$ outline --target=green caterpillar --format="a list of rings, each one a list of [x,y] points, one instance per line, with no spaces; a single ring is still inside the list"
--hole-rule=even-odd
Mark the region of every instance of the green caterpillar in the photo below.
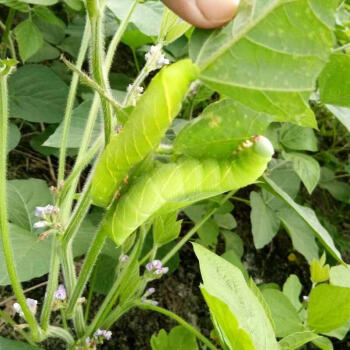
[[[229,191],[244,187],[256,181],[263,173],[274,152],[273,147],[269,140],[262,136],[256,136],[239,146],[232,159],[222,160],[209,159],[199,160],[188,158],[180,160],[176,163],[164,164],[155,169],[152,173],[145,176],[136,183],[109,209],[101,228],[103,232],[111,237],[119,247],[135,230],[152,217],[167,212],[184,207],[192,203]]]
[[[180,111],[182,101],[191,83],[198,77],[198,68],[189,59],[178,62],[162,69],[154,78],[129,117],[122,131],[113,137],[100,158],[92,184],[91,194],[94,204],[105,207],[111,203],[121,181],[127,176],[128,172],[133,166],[141,161],[150,152],[158,145],[172,121]]]

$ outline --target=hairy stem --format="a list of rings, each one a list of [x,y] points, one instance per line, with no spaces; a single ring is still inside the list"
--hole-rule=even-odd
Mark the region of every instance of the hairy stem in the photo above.
[[[136,306],[142,309],[155,311],[173,319],[188,330],[193,334],[204,344],[210,349],[213,350],[217,350],[217,348],[204,336],[192,326],[190,324],[174,313],[163,308],[149,304],[140,302],[136,304]]]
[[[58,176],[58,182],[59,186],[64,179],[65,173],[66,153],[68,137],[72,113],[74,105],[77,89],[79,82],[79,76],[77,73],[73,73],[69,91],[65,113],[63,123],[63,130],[60,149],[59,163]],[[76,66],[79,70],[82,67],[87,51],[89,45],[90,35],[90,30],[89,23],[87,20],[86,23],[80,48],[79,51]]]
[[[94,5],[93,3],[94,11],[90,11],[88,10],[92,36],[91,47],[91,62],[92,74],[97,84],[109,95],[109,87],[108,82],[107,75],[104,68],[104,44],[103,25],[104,5],[100,9],[98,4],[98,0],[92,0],[96,3]],[[110,103],[103,98],[101,98],[101,102],[104,120],[104,127],[105,145],[108,145],[112,132],[112,121],[113,115]]]
[[[235,191],[231,191],[225,196],[223,198],[217,207],[211,210],[186,234],[171,250],[162,260],[162,263],[165,264],[182,248],[184,244],[186,244],[188,240],[190,240],[193,235],[217,212],[224,203],[232,197]]]
[[[27,305],[25,296],[17,274],[13,256],[11,243],[8,224],[7,205],[7,181],[6,177],[7,167],[7,155],[8,121],[8,99],[7,74],[1,75],[0,73],[0,226],[4,255],[8,273],[14,293],[21,307],[32,334],[34,341],[40,340],[40,330],[35,318]]]
[[[55,235],[52,240],[51,257],[50,269],[48,285],[47,284],[46,294],[41,316],[41,325],[42,329],[46,332],[48,330],[54,297],[54,293],[57,288],[58,284],[59,271],[60,265],[58,250],[59,244],[57,235]]]
[[[100,252],[104,244],[106,237],[102,232],[98,232],[95,236],[94,240],[91,245],[86,257],[81,271],[78,279],[72,293],[66,310],[66,314],[68,318],[72,317],[77,301],[82,294],[88,280],[90,276],[95,263]]]

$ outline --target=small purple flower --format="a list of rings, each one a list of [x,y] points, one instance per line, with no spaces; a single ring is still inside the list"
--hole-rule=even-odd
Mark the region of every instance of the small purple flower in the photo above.
[[[51,214],[57,215],[59,212],[59,208],[55,206],[51,205],[48,205],[44,207],[36,207],[35,212],[35,216],[39,217],[44,218],[49,215],[53,215]]]
[[[153,263],[151,262],[146,265],[146,269],[149,271],[152,271],[153,269]]]
[[[34,299],[28,298],[26,300],[27,305],[34,316],[36,314],[38,301]],[[14,303],[13,306],[14,311],[20,315],[22,317],[24,317],[24,315],[21,307],[19,303]]]
[[[110,340],[112,336],[112,332],[110,331],[108,331],[103,329],[99,329],[94,333],[94,337],[97,339],[101,337],[102,338],[108,341],[109,340]]]
[[[66,290],[64,286],[64,285],[60,284],[62,285],[59,285],[57,290],[54,293],[54,295],[55,299],[63,301],[66,300],[67,296]]]
[[[90,345],[91,339],[90,337],[87,337],[85,340],[86,345]]]
[[[162,262],[159,260],[155,260],[152,262],[154,269],[161,269],[162,267]]]

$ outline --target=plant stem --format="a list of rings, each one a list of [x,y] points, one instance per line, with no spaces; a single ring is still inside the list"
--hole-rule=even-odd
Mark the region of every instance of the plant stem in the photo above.
[[[78,298],[81,296],[84,289],[92,271],[93,267],[102,248],[104,244],[106,237],[105,232],[98,232],[95,236],[94,240],[91,245],[86,257],[81,271],[78,279],[72,293],[66,310],[66,314],[68,318],[72,317]]]
[[[219,206],[211,210],[198,222],[195,225],[174,247],[171,250],[162,260],[162,263],[165,264],[181,249],[183,245],[187,243],[187,242],[198,230],[202,225],[206,223],[207,220],[211,218],[211,216],[215,214],[226,201],[230,199],[235,192],[236,191],[231,191],[225,196],[223,198],[219,204]]]
[[[50,317],[53,305],[54,293],[57,288],[58,284],[59,271],[60,265],[58,250],[59,244],[57,234],[52,238],[51,259],[49,278],[48,285],[46,291],[45,299],[42,311],[41,318],[41,326],[44,331],[47,331],[49,326],[50,321]]]
[[[78,203],[70,221],[63,237],[63,247],[66,249],[80,226],[91,204],[90,191],[90,186],[87,186],[87,188],[82,195],[79,202]]]
[[[50,326],[48,329],[48,336],[51,337],[58,338],[64,340],[67,344],[71,345],[75,343],[74,339],[70,333],[66,330],[59,327]]]
[[[65,172],[66,155],[67,143],[72,113],[74,105],[77,89],[79,82],[79,76],[77,73],[73,73],[69,91],[65,113],[63,123],[63,130],[60,149],[59,163],[58,176],[58,186],[64,180]],[[76,67],[80,69],[83,65],[89,44],[90,36],[90,30],[89,23],[87,20],[86,23],[80,48],[79,51],[77,60]]]
[[[112,327],[117,321],[119,319],[127,312],[134,307],[135,307],[135,300],[128,302],[121,306],[118,306],[111,312],[103,323],[102,326],[103,329],[108,329]]]
[[[99,8],[98,0],[91,0],[95,2],[93,12],[88,11],[91,29],[92,38],[91,47],[91,62],[92,74],[97,84],[105,91],[109,94],[109,88],[107,76],[106,72],[104,68],[104,49],[103,45],[104,41],[103,28],[103,24],[104,6]],[[108,145],[110,138],[112,134],[112,121],[113,115],[110,103],[103,98],[101,98],[101,102],[104,120],[104,127],[105,145]]]
[[[10,8],[8,14],[7,19],[5,24],[5,28],[2,39],[1,46],[2,46],[1,55],[2,58],[6,58],[7,45],[9,41],[9,38],[11,29],[13,22],[15,16],[16,10],[12,8]]]
[[[74,260],[72,254],[72,252],[71,241],[64,249],[61,245],[60,250],[61,258],[64,277],[69,298],[72,294],[72,292],[76,282],[75,268],[74,264]],[[74,326],[76,330],[78,335],[81,336],[85,331],[85,325],[82,307],[81,305],[76,305],[76,311],[73,318]]]
[[[89,288],[87,300],[85,310],[84,318],[86,323],[87,323],[89,315],[91,305],[94,289],[95,284],[97,279],[98,267],[98,263],[94,268],[91,279],[89,283]]]
[[[36,341],[40,340],[41,332],[34,316],[27,305],[25,296],[16,271],[9,232],[7,210],[7,181],[6,177],[7,169],[7,154],[8,120],[8,99],[7,78],[7,74],[0,75],[0,223],[1,233],[4,255],[7,267],[7,271],[10,279],[13,290],[19,304],[20,304],[26,320],[29,325],[34,340]]]
[[[139,302],[135,305],[142,309],[155,311],[173,319],[188,330],[193,334],[204,344],[210,349],[213,350],[217,350],[217,348],[204,336],[192,326],[183,319],[174,313],[170,311],[160,307],[145,303]]]
[[[121,272],[114,283],[90,325],[89,326],[86,332],[86,336],[91,336],[96,329],[101,325],[108,314],[112,309],[122,289],[126,282],[128,282],[127,278],[130,270],[131,272],[138,264],[138,259],[141,252],[144,240],[147,233],[143,225],[141,228],[141,234],[126,265]]]

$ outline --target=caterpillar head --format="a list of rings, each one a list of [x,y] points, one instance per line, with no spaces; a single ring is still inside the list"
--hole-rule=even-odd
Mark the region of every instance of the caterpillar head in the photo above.
[[[253,140],[254,151],[260,155],[264,157],[268,158],[272,157],[274,153],[274,149],[272,143],[264,136],[260,135],[258,136],[254,136],[252,140]]]

